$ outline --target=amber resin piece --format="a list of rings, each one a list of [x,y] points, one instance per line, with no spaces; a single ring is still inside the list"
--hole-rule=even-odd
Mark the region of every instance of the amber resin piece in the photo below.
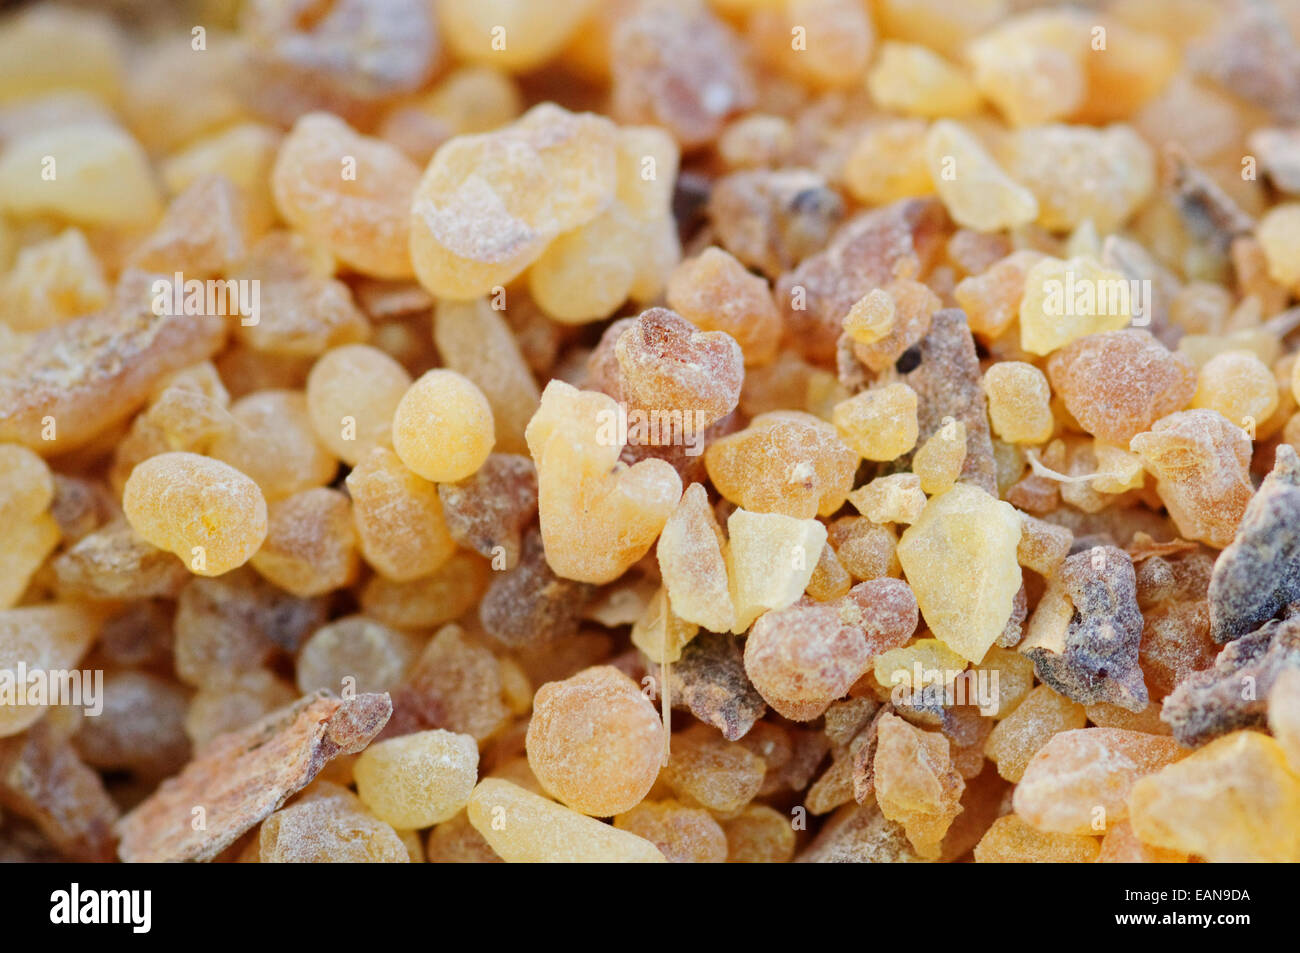
[[[1145,466],[1156,478],[1156,490],[1182,535],[1222,549],[1231,543],[1253,493],[1248,471],[1251,454],[1251,441],[1244,431],[1216,411],[1199,409],[1177,412],[1157,421],[1150,430],[1136,435],[1130,442],[1130,449],[1141,457]]]
[[[977,863],[1091,863],[1096,861],[1100,851],[1098,839],[1090,836],[1043,832],[1032,827],[1014,813],[997,819],[974,848],[974,858]]]
[[[1300,834],[1294,820],[1300,812],[1300,781],[1290,770],[1280,745],[1266,734],[1240,730],[1217,740],[1184,759],[1136,783],[1128,800],[1133,832],[1145,843],[1200,856],[1211,862],[1295,862],[1300,856]]]
[[[629,810],[643,799],[658,777],[663,750],[663,727],[655,710],[635,682],[611,666],[588,668],[569,679],[541,686],[536,695],[527,737],[528,763],[544,787],[568,806],[591,816],[608,817]]]
[[[704,809],[685,806],[673,800],[654,802],[648,800],[613,819],[616,829],[629,831],[651,842],[663,853],[670,863],[721,863],[727,859],[727,838],[718,822]]]
[[[967,659],[978,663],[1006,626],[1013,610],[1013,601],[1023,581],[1016,553],[1021,535],[1021,522],[1014,508],[972,485],[958,482],[950,491],[930,500],[920,518],[903,533],[898,545],[898,557],[927,623],[936,636]]]
[[[746,640],[744,655],[746,673],[756,689],[773,709],[792,720],[809,721],[823,713],[831,702],[843,696],[871,666],[876,655],[903,644],[915,631],[917,620],[916,599],[907,585],[898,579],[884,578],[860,583],[838,601],[819,603],[806,599],[784,609],[765,613],[756,624]]]
[[[712,442],[703,455],[710,480],[723,497],[749,510],[805,518],[833,513],[839,508],[850,491],[857,462],[854,451],[846,446],[836,427],[808,413],[788,409],[757,415],[745,429]]]
[[[906,199],[893,204],[862,213],[849,220],[836,233],[825,249],[806,259],[778,280],[775,291],[791,340],[812,360],[825,363],[833,360],[844,317],[856,302],[873,289],[887,284],[893,277],[919,275],[940,251],[939,234],[947,219],[941,204],[931,199]]]
[[[728,741],[711,726],[696,724],[671,738],[671,757],[663,772],[663,780],[683,802],[696,806],[700,806],[724,817],[738,813],[758,794],[767,767],[763,759],[741,744]]]
[[[1014,804],[1017,815],[1041,831],[1086,835],[1103,833],[1128,816],[1128,795],[1137,781],[1188,754],[1173,738],[1115,728],[1096,727],[1059,732],[1034,754],[1014,792]]]
[[[438,491],[449,533],[456,542],[494,561],[493,568],[509,570],[519,562],[523,531],[532,520],[537,508],[537,470],[528,458],[514,454],[492,453],[473,475],[457,483],[439,483]]]
[[[8,693],[17,688],[23,704],[7,703],[0,707],[0,737],[18,734],[40,719],[50,699],[28,699],[16,674],[21,665],[28,671],[56,671],[73,669],[99,634],[108,613],[89,602],[63,602],[24,606],[0,611],[0,672],[7,673]]]
[[[1086,336],[1053,353],[1047,363],[1047,372],[1053,387],[1080,426],[1103,442],[1123,446],[1162,417],[1188,406],[1196,390],[1196,371],[1182,353],[1171,353],[1147,331],[1132,328]]]
[[[666,858],[652,842],[631,832],[603,823],[504,780],[489,778],[480,782],[471,795],[468,810],[469,821],[496,853],[509,863],[665,863]]]
[[[953,769],[949,741],[939,733],[920,731],[895,715],[885,714],[877,726],[878,737],[873,762],[874,785],[877,802],[885,816],[903,825],[909,840],[921,856],[931,858],[938,856],[940,844],[953,819],[961,810],[959,802],[964,786],[963,778]]]
[[[25,346],[0,354],[0,440],[22,443],[43,454],[75,450],[130,415],[144,403],[157,382],[170,373],[212,356],[226,340],[226,325],[219,316],[172,314],[156,315],[153,309],[155,275],[129,270],[121,278],[105,311],[42,330],[25,342]]]
[[[21,736],[0,739],[0,805],[17,815],[31,819],[49,841],[69,859],[80,862],[104,862],[113,859],[114,824],[120,812],[108,794],[98,773],[82,761],[74,748],[49,719],[44,719]]]
[[[1063,731],[1083,728],[1086,723],[1086,712],[1082,706],[1059,694],[1046,685],[1040,685],[1032,690],[1014,710],[994,727],[985,744],[985,753],[997,766],[998,772],[1003,778],[1015,782],[1020,781],[1033,755],[1054,735]]]

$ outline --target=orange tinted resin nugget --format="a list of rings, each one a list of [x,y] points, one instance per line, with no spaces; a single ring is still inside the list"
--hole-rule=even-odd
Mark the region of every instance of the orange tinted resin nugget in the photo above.
[[[1231,543],[1252,493],[1248,470],[1251,442],[1244,432],[1216,411],[1199,409],[1174,413],[1157,421],[1151,429],[1132,437],[1130,448],[1142,458],[1144,465],[1156,478],[1156,489],[1182,535],[1221,548]]]
[[[639,803],[649,791],[659,773],[663,746],[662,727],[657,712],[633,681],[613,667],[603,666],[584,670],[568,680],[545,684],[536,693],[527,739],[528,763],[545,788],[571,807],[588,815],[606,817],[624,812]]]
[[[313,427],[320,440],[336,457],[354,466],[369,447],[388,443],[391,439],[392,418],[401,399],[411,384],[410,375],[397,361],[378,349],[367,345],[353,344],[329,350],[313,365],[306,384],[307,404]]]
[[[494,437],[494,422],[488,401],[472,382],[453,371],[435,370],[424,375],[409,388],[396,408],[393,423],[393,447],[409,469],[428,480],[436,482],[455,482],[471,475],[483,464],[492,449]]]
[[[136,467],[127,482],[122,507],[134,530],[148,541],[179,556],[196,575],[218,576],[247,562],[261,545],[268,531],[267,503],[258,485],[235,468],[212,459],[189,453],[168,453],[153,457]]]
[[[671,863],[720,863],[727,860],[728,842],[722,828],[706,810],[683,806],[673,801],[655,802],[645,801],[630,811],[615,817],[615,827],[638,835],[655,844]]]
[[[1044,684],[1032,690],[1014,710],[994,727],[985,744],[985,752],[988,758],[996,763],[1000,775],[1008,780],[1019,782],[1035,753],[1054,735],[1063,731],[1083,728],[1086,723],[1086,712],[1082,706],[1055,692]]]
[[[345,481],[353,499],[353,514],[362,552],[369,564],[393,581],[406,581],[434,572],[451,557],[456,545],[449,535],[436,487],[407,469],[393,451],[376,446],[353,469]]]
[[[798,518],[828,515],[839,508],[851,488],[856,462],[853,454],[828,423],[807,413],[788,410],[758,415],[746,429],[713,442],[705,452],[705,463],[711,482],[724,497],[754,511],[779,513]]]
[[[354,769],[360,800],[380,819],[400,830],[424,828],[451,818],[464,807],[477,780],[478,749],[472,737],[434,729],[374,743],[362,753]]]
[[[1015,813],[1039,830],[1076,834],[1102,834],[1111,824],[1128,816],[1128,795],[1136,781],[1188,753],[1171,738],[1112,728],[1088,728],[1057,733],[1032,757],[1015,791]]]
[[[1097,860],[1101,848],[1097,838],[1088,836],[1042,832],[1028,825],[1017,815],[1012,814],[997,819],[974,848],[974,858],[977,863],[1091,863]]]
[[[359,135],[338,119],[324,113],[311,113],[299,119],[282,144],[271,179],[277,207],[290,224],[324,244],[343,261],[364,272],[382,277],[409,277],[412,273],[407,247],[407,218],[410,201],[419,180],[419,170],[400,151],[377,139]]]

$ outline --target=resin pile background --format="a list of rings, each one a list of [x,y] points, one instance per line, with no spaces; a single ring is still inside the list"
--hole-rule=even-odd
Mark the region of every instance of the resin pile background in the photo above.
[[[1112,0],[1078,8],[1014,0],[206,0],[170,3],[30,4],[0,19],[0,859],[292,861],[1300,861],[1300,187],[1300,6],[1280,0]]]

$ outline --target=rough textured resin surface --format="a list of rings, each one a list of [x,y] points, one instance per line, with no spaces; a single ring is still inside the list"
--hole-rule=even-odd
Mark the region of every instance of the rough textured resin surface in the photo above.
[[[985,373],[982,383],[989,402],[989,412],[993,433],[1006,442],[1034,444],[1043,442],[1051,436],[1056,424],[1050,408],[1051,390],[1043,373],[1031,364],[1014,361],[1003,361],[991,365]]]
[[[207,450],[211,456],[228,464],[255,480],[268,500],[276,500],[312,487],[324,485],[333,480],[337,467],[336,462],[318,441],[312,427],[305,398],[300,392],[286,389],[267,389],[245,395],[230,406],[231,426],[220,429]]]
[[[782,327],[780,317],[765,281],[749,273],[735,257],[719,248],[711,246],[698,256],[681,263],[670,276],[666,291],[668,303],[674,310],[703,331],[723,331],[735,339],[743,352],[746,365],[765,364],[775,357]]]
[[[1074,419],[1101,441],[1123,447],[1138,433],[1150,428],[1159,418],[1187,407],[1197,389],[1196,374],[1190,362],[1181,353],[1171,353],[1148,331],[1132,328],[1087,335],[1054,352],[1047,363],[1047,372],[1055,390]]]
[[[637,835],[651,842],[673,863],[720,863],[727,860],[728,842],[721,826],[706,810],[684,806],[674,801],[647,801],[616,817],[614,827]]]
[[[876,523],[913,523],[919,518],[926,504],[926,497],[921,487],[920,478],[914,474],[901,473],[877,478],[850,493],[848,499],[861,514]]]
[[[825,525],[814,519],[798,519],[774,513],[752,513],[738,508],[728,519],[728,543],[725,553],[732,605],[735,611],[732,632],[743,632],[764,612],[785,607],[797,600],[807,587],[827,537]]]
[[[1101,848],[1097,838],[1089,836],[1042,832],[1028,824],[1016,815],[1012,814],[996,819],[974,849],[974,858],[977,863],[1007,862],[1012,863],[1091,863],[1097,860]]]
[[[210,458],[188,453],[169,453],[150,458],[133,471],[124,491],[123,509],[134,530],[151,543],[178,555],[195,574],[217,576],[247,562],[262,544],[268,529],[266,498],[253,481],[233,467]]]
[[[442,730],[431,730],[411,734],[375,743],[362,752],[353,769],[359,798],[379,819],[398,829],[422,829],[449,819],[465,807],[477,780],[478,748],[473,738]]]
[[[471,475],[484,463],[492,449],[494,437],[494,424],[491,408],[483,394],[471,381],[453,371],[433,370],[424,375],[409,388],[396,408],[393,420],[393,447],[406,466],[421,477],[434,482],[455,482]]]
[[[746,429],[712,442],[703,456],[710,480],[724,497],[749,510],[784,514],[799,518],[830,514],[839,508],[851,488],[855,466],[854,455],[837,434],[835,426],[802,411],[781,411],[757,415]]]
[[[529,765],[544,787],[560,800],[584,814],[607,817],[629,810],[646,796],[658,775],[663,748],[663,729],[657,713],[635,682],[611,666],[598,666],[583,671],[566,680],[542,685],[536,694],[526,740]]]
[[[537,258],[551,239],[596,217],[614,193],[616,170],[615,126],[606,119],[590,114],[573,114],[546,102],[532,109],[517,121],[495,132],[456,137],[435,154],[418,186],[411,207],[410,248],[413,267],[422,284],[441,297],[464,300],[492,292],[494,286],[506,284]]]
[[[960,808],[959,799],[965,783],[953,768],[948,739],[936,732],[921,731],[894,715],[886,714],[880,719],[873,768],[876,797],[882,813],[888,818],[902,824],[913,847],[923,856],[937,857],[942,839]]]
[[[822,714],[831,703],[845,694],[871,667],[876,656],[902,645],[914,633],[917,622],[916,600],[906,584],[896,579],[878,579],[860,583],[839,600],[823,603],[803,600],[789,607],[764,614],[754,626],[745,642],[744,659],[746,673],[760,694],[778,712],[793,720],[808,721]]]
[[[1020,520],[1014,508],[973,486],[959,483],[946,493],[932,499],[919,519],[903,533],[898,545],[898,557],[932,633],[970,661],[979,662],[1004,629],[1011,614],[1012,602],[1022,583],[1016,553],[1021,534]]]
[[[664,771],[664,780],[677,796],[687,803],[701,806],[723,816],[734,814],[743,808],[758,794],[766,769],[764,760],[739,743],[727,741],[714,728],[700,724],[674,735],[671,741],[671,757]]]
[[[932,496],[945,492],[951,488],[961,474],[966,453],[967,439],[965,425],[958,420],[935,431],[918,449],[912,459],[912,471],[920,479],[922,491]]]
[[[1157,421],[1150,430],[1132,437],[1130,448],[1142,458],[1145,466],[1156,478],[1156,489],[1182,535],[1221,548],[1232,541],[1252,494],[1248,470],[1251,442],[1243,430],[1213,410],[1198,409],[1171,414]]]
[[[271,179],[277,207],[290,224],[322,242],[341,260],[365,273],[393,279],[412,275],[407,244],[407,220],[409,205],[419,179],[419,169],[396,148],[380,140],[358,134],[340,120],[326,113],[310,113],[297,121],[281,147]]]
[[[727,861],[734,863],[786,862],[793,857],[795,846],[795,834],[787,817],[765,805],[751,805],[735,816],[722,822],[722,826],[725,833],[728,847]]]
[[[347,496],[334,489],[319,487],[304,491],[271,504],[268,509],[268,529],[266,539],[251,561],[254,568],[266,578],[295,595],[307,597],[319,595],[346,585],[354,579],[357,570],[356,535],[352,520],[351,504]]]
[[[619,406],[606,395],[576,389],[560,380],[552,380],[526,432],[529,448],[538,469],[540,521],[548,564],[562,577],[599,584],[616,578],[649,550],[681,497],[681,479],[670,465],[658,459],[643,460],[630,467],[614,467],[624,442],[618,432]]]
[[[0,671],[16,673],[20,664],[31,670],[56,670],[73,668],[97,635],[104,620],[103,613],[89,604],[65,603],[27,606],[0,611]],[[0,737],[19,733],[39,719],[46,709],[45,704],[22,704],[0,706]]]
[[[619,370],[619,392],[631,407],[647,410],[676,410],[693,415],[692,427],[703,428],[719,420],[736,407],[744,374],[741,349],[734,338],[722,331],[702,331],[669,309],[653,308],[642,313],[617,339],[614,348]]]
[[[392,418],[401,399],[411,384],[410,375],[398,362],[379,349],[366,345],[354,344],[335,348],[325,353],[313,366],[307,379],[306,392],[308,408],[316,434],[322,443],[340,459],[352,466],[370,446],[387,444],[391,439]]]
[[[396,831],[388,824],[367,813],[355,796],[344,789],[332,791],[322,785],[292,805],[274,813],[264,820],[258,834],[259,862],[265,863],[409,863],[408,851]]]
[[[407,469],[394,452],[382,447],[374,447],[353,469],[345,481],[353,500],[353,514],[362,553],[368,563],[383,575],[395,581],[406,581],[434,572],[451,557],[456,547],[447,528],[436,487]]]
[[[998,165],[977,138],[956,122],[944,119],[932,125],[926,140],[926,160],[937,189],[954,219],[961,225],[988,231],[1025,224],[1038,217],[1038,203],[1033,194],[1010,178]]]
[[[1202,366],[1198,375],[1196,391],[1189,406],[1215,410],[1228,419],[1246,428],[1267,420],[1278,407],[1279,399],[1277,382],[1271,369],[1253,353],[1246,351],[1229,351],[1216,355]]]
[[[1105,832],[1115,822],[1124,820],[1128,814],[1128,796],[1136,782],[1188,753],[1171,738],[1120,729],[1098,727],[1059,732],[1034,754],[1015,790],[1014,804],[1017,815],[1041,831],[1086,835]]]
[[[734,625],[734,613],[724,552],[725,540],[704,488],[694,482],[685,491],[677,508],[665,524],[657,545],[656,555],[673,613],[683,619],[712,631],[729,632]]]
[[[1020,781],[1033,756],[1051,737],[1059,732],[1084,728],[1086,721],[1086,713],[1083,707],[1044,685],[1040,685],[1032,690],[1016,708],[996,725],[986,741],[985,752],[989,759],[996,763],[999,774],[1008,780]]]
[[[868,390],[834,407],[834,424],[841,438],[850,449],[868,460],[889,461],[911,450],[917,441],[918,429],[916,417],[917,395],[907,384],[893,383],[877,389]]]
[[[1300,856],[1300,835],[1295,821],[1300,812],[1300,780],[1291,772],[1281,746],[1267,735],[1243,730],[1220,738],[1179,762],[1135,784],[1128,802],[1134,832],[1145,843],[1198,855],[1212,862],[1295,862]]]
[[[306,692],[322,689],[338,692],[351,691],[386,691],[395,687],[416,656],[418,644],[411,636],[356,614],[337,619],[315,631],[304,643],[299,652],[296,668],[299,689]]]
[[[445,366],[469,379],[485,396],[492,411],[495,427],[495,447],[498,451],[523,454],[526,450],[524,432],[530,418],[537,408],[539,397],[537,384],[524,359],[520,345],[500,313],[484,299],[471,302],[440,302],[435,309],[434,342]]]
[[[470,822],[497,854],[508,862],[533,863],[664,863],[666,859],[653,843],[641,837],[591,818],[503,780],[489,778],[480,782],[471,795],[468,808]]]

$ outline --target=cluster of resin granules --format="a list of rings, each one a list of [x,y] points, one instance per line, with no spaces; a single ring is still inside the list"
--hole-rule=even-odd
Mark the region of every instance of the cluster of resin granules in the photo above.
[[[1284,0],[1109,0],[1076,6],[985,0],[208,0],[64,6],[45,0],[0,17],[0,861],[435,862],[1300,862],[1300,14]]]

